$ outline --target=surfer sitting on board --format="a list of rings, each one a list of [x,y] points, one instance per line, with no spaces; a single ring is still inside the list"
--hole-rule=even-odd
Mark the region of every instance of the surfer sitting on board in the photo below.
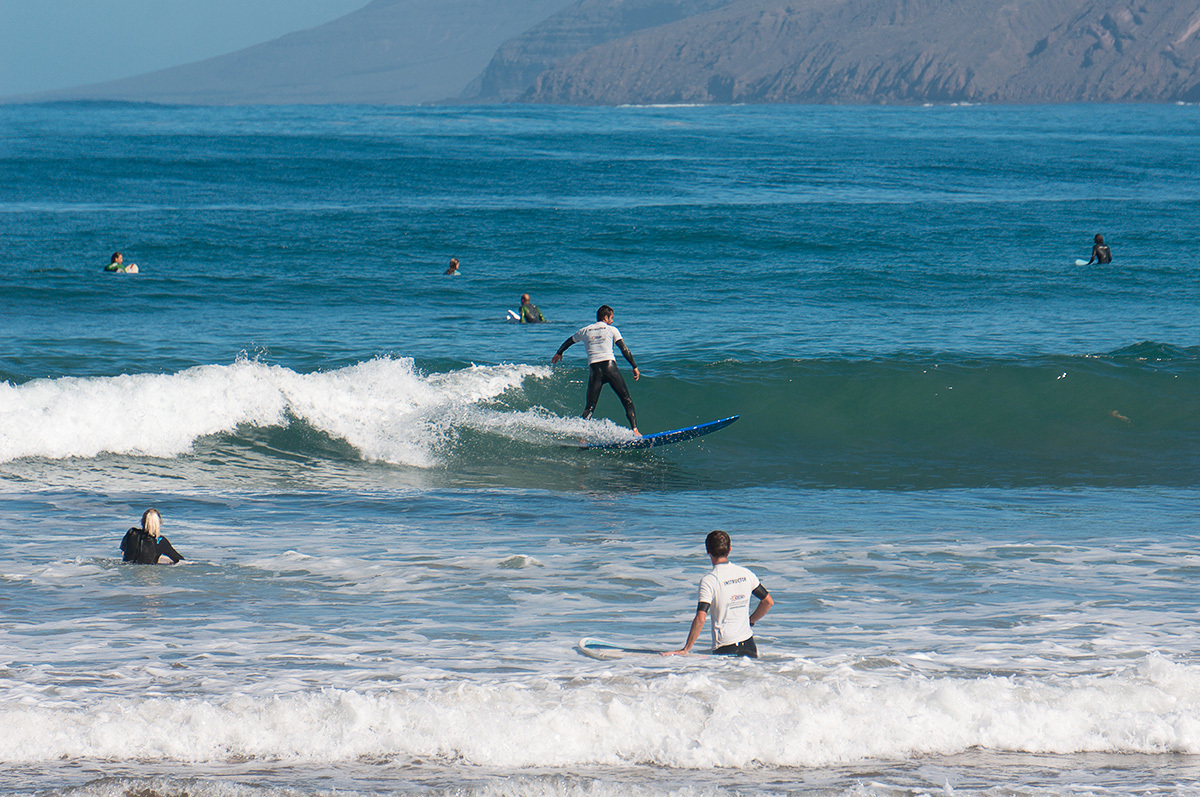
[[[520,323],[544,323],[545,319],[538,307],[534,305],[532,305],[530,295],[526,293],[521,296],[520,315]]]
[[[104,268],[105,272],[118,273],[131,273],[135,274],[139,272],[137,264],[131,264],[128,266],[123,265],[123,253],[117,252],[112,255],[110,263]]]
[[[160,535],[161,521],[160,513],[152,508],[143,512],[141,528],[129,528],[119,547],[123,552],[123,561],[144,564],[157,564],[162,556],[168,557],[174,564],[185,558],[175,550],[166,537]]]
[[[1110,264],[1112,261],[1112,256],[1110,248],[1106,245],[1102,234],[1096,234],[1094,240],[1094,245],[1092,251],[1092,256],[1086,265],[1090,265],[1094,262],[1100,264]]]
[[[636,382],[640,377],[640,372],[629,349],[625,344],[619,331],[612,324],[614,312],[610,306],[602,305],[596,312],[597,322],[581,329],[565,340],[551,360],[552,365],[560,361],[565,350],[577,342],[585,341],[590,371],[587,392],[586,406],[582,416],[585,420],[591,418],[597,404],[602,387],[606,383],[610,384],[624,406],[632,431],[640,436],[636,422],[635,408],[624,380],[617,367],[612,349],[614,344],[620,349],[624,357],[632,367],[633,376]]]
[[[714,569],[701,579],[699,591],[699,601],[685,645],[681,649],[667,652],[662,655],[687,655],[697,640],[711,611],[712,615],[713,654],[758,658],[752,628],[773,606],[774,600],[753,572],[728,561],[731,545],[729,534],[720,530],[714,530],[707,535],[705,546]],[[752,614],[749,608],[751,594],[760,600]]]

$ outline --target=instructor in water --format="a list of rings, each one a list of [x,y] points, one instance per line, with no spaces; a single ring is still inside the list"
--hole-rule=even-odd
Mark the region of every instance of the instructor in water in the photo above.
[[[640,372],[618,329],[612,325],[614,312],[610,306],[602,305],[596,312],[597,322],[581,329],[565,340],[551,360],[552,365],[560,361],[564,352],[576,342],[585,342],[590,370],[587,392],[586,406],[582,416],[585,420],[591,418],[597,404],[602,387],[607,382],[621,400],[633,432],[640,436],[636,422],[635,408],[624,380],[616,365],[613,349],[614,343],[631,366],[635,381],[640,379]]]
[[[687,655],[697,641],[710,613],[712,617],[712,653],[757,658],[758,654],[752,628],[773,606],[774,600],[752,571],[729,562],[731,543],[729,535],[721,530],[715,530],[706,535],[705,548],[714,569],[701,579],[698,605],[684,646],[678,650],[666,652],[662,655]],[[759,601],[752,614],[749,608],[752,595]]]

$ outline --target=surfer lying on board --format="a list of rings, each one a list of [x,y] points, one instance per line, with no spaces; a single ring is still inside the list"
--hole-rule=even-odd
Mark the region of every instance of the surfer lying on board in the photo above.
[[[1110,248],[1106,245],[1102,234],[1096,234],[1094,240],[1094,244],[1091,258],[1086,265],[1090,265],[1094,262],[1100,264],[1110,264],[1112,261],[1112,256]]]
[[[752,628],[773,606],[774,600],[753,572],[728,561],[731,545],[729,534],[720,530],[713,530],[706,538],[705,547],[714,569],[701,579],[699,591],[699,602],[685,644],[681,649],[667,652],[661,655],[687,655],[697,640],[711,611],[712,617],[713,654],[758,658]],[[752,614],[749,608],[751,594],[760,600]]]
[[[612,324],[614,312],[610,306],[602,305],[596,312],[597,322],[581,329],[565,340],[551,360],[552,365],[558,363],[566,349],[577,342],[585,341],[590,371],[587,392],[586,406],[582,418],[590,419],[596,407],[602,387],[606,382],[613,388],[623,405],[632,430],[635,434],[640,436],[636,422],[635,408],[624,380],[617,367],[613,351],[614,344],[620,349],[624,357],[632,367],[633,376],[636,382],[640,377],[640,372],[629,349],[625,344],[619,331]]]

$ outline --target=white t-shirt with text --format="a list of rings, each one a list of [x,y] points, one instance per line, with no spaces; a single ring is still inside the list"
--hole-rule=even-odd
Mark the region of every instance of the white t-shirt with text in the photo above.
[[[576,343],[585,342],[589,365],[615,359],[613,352],[613,347],[616,342],[622,340],[622,336],[616,327],[603,322],[596,322],[577,331],[571,338]]]
[[[761,584],[756,575],[748,569],[728,562],[723,562],[716,565],[710,573],[704,576],[700,583],[699,602],[711,604],[709,612],[712,624],[713,649],[744,641],[752,636],[752,630],[749,622],[751,593]]]

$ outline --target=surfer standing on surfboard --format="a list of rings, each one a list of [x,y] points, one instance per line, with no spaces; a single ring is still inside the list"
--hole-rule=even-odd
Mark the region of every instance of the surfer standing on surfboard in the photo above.
[[[587,392],[586,406],[582,416],[585,420],[591,418],[597,404],[602,387],[606,382],[613,388],[623,405],[632,430],[637,435],[641,436],[637,428],[635,409],[625,382],[616,365],[613,349],[614,343],[631,366],[635,382],[640,378],[640,372],[631,353],[616,327],[612,325],[614,314],[613,308],[603,304],[596,312],[597,322],[581,329],[565,340],[551,360],[552,365],[558,363],[566,349],[577,342],[585,342],[590,370]]]
[[[729,534],[720,530],[713,530],[706,538],[705,547],[714,569],[700,581],[698,605],[685,644],[681,649],[667,652],[661,655],[687,655],[697,640],[711,611],[712,617],[713,654],[759,658],[752,628],[773,607],[774,599],[751,570],[728,562],[731,545]],[[751,594],[760,600],[752,614],[749,608]]]

